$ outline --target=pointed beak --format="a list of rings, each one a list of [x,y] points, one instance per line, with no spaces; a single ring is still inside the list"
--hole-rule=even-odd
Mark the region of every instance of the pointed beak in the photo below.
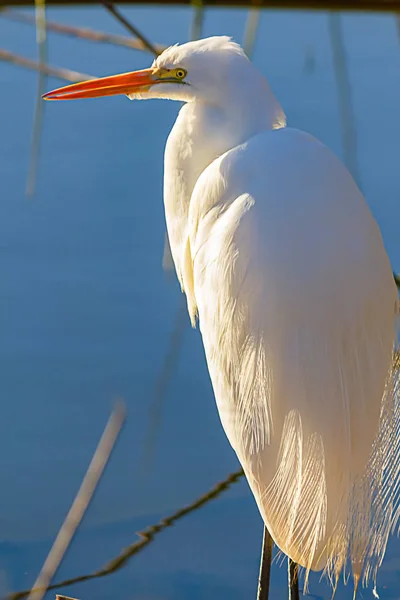
[[[93,98],[123,94],[139,93],[148,90],[150,86],[159,81],[155,73],[155,69],[151,68],[143,70],[115,75],[87,81],[70,85],[56,89],[43,95],[43,99],[48,100],[65,100],[87,98]]]

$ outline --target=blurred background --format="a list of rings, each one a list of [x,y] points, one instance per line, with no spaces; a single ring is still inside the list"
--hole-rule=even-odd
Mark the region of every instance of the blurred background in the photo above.
[[[124,397],[129,417],[95,497],[57,576],[62,579],[96,570],[136,539],[135,532],[190,502],[240,466],[220,426],[198,330],[191,330],[175,275],[163,267],[165,226],[162,198],[163,150],[179,106],[172,102],[131,102],[122,97],[45,105],[42,116],[36,107],[38,89],[50,90],[67,82],[49,76],[38,81],[38,72],[10,63],[10,53],[52,64],[96,77],[146,67],[154,60],[150,53],[112,44],[97,43],[48,31],[47,46],[39,57],[35,25],[18,20],[12,10],[34,18],[34,8],[25,6],[0,11],[0,186],[0,402],[0,596],[32,585],[80,484],[116,397]],[[287,114],[289,124],[313,133],[344,159],[361,187],[380,226],[394,271],[400,271],[400,172],[400,26],[396,13],[257,9],[249,16],[248,8],[200,7],[145,3],[120,7],[125,17],[153,43],[168,45],[199,35],[227,34],[246,45],[247,51],[268,80]],[[230,490],[167,530],[116,574],[64,589],[67,594],[84,600],[241,599],[255,597],[263,525],[246,482],[240,479]],[[47,6],[47,21],[123,35],[130,35],[102,5],[61,6]],[[392,537],[377,585],[381,599],[400,599],[400,542]],[[287,599],[286,564],[278,557],[272,571],[272,600]],[[315,574],[311,577],[309,598],[331,598],[329,586]],[[352,589],[339,586],[336,599],[352,598]],[[35,114],[38,136],[31,153]],[[360,598],[373,598],[371,589],[360,592]]]

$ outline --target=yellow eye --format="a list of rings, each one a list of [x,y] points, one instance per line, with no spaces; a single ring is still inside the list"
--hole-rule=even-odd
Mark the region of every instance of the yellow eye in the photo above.
[[[178,79],[184,79],[185,75],[186,77],[187,72],[186,70],[179,68],[175,70],[175,77]]]

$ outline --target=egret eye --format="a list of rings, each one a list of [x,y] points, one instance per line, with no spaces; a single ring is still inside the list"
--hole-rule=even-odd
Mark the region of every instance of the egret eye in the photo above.
[[[186,70],[182,69],[176,69],[175,74],[176,78],[181,79],[183,79],[186,75]]]

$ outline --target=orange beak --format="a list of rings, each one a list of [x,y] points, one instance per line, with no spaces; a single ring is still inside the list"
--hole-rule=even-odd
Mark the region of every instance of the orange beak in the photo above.
[[[123,94],[128,94],[137,93],[148,90],[150,86],[160,81],[155,74],[155,69],[151,68],[107,77],[95,79],[58,88],[43,95],[43,99],[48,100],[63,100],[87,98],[93,98]]]

